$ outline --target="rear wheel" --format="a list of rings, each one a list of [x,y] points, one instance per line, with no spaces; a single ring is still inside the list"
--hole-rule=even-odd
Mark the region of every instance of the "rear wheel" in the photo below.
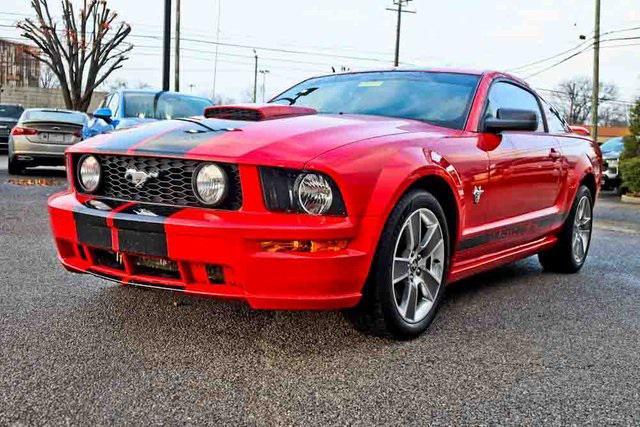
[[[16,160],[14,156],[9,156],[8,159],[8,173],[12,175],[22,175],[24,172],[24,166],[20,161]]]
[[[590,190],[585,186],[581,186],[578,191],[571,210],[560,234],[558,243],[551,249],[539,254],[539,261],[545,270],[562,273],[577,273],[582,267],[586,259],[590,245],[593,224],[592,215],[593,199]]]
[[[445,280],[449,262],[449,234],[444,213],[438,201],[429,193],[422,191],[412,191],[403,197],[390,216],[382,234],[362,300],[359,306],[349,312],[349,316],[359,330],[377,335],[405,339],[416,337],[427,329],[434,317],[443,297]]]

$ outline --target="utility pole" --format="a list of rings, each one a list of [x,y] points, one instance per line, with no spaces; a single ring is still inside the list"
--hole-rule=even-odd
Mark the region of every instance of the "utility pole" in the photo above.
[[[253,49],[255,61],[254,76],[253,100],[254,103],[258,102],[257,101],[257,89],[258,69],[258,57],[257,53],[255,49]]]
[[[263,104],[265,102],[266,84],[266,75],[271,71],[264,69],[259,71],[262,76],[263,79],[262,84],[262,100]]]
[[[175,67],[174,72],[174,89],[178,93],[180,89],[180,17],[181,13],[180,8],[181,0],[176,0],[176,9],[175,44],[175,54],[174,63]]]
[[[216,41],[214,59],[214,67],[213,82],[212,99],[215,104],[216,102],[216,86],[217,76],[218,54],[219,46],[220,30],[221,8],[221,4],[222,0],[218,0],[217,28],[216,26]]]
[[[386,10],[397,12],[397,21],[396,36],[395,55],[394,66],[397,67],[399,66],[400,36],[401,36],[401,21],[402,13],[416,13],[415,11],[403,10],[403,7],[408,6],[409,2],[414,0],[394,0],[393,3],[397,8],[387,8]]]
[[[592,104],[591,114],[592,118],[592,138],[597,144],[598,136],[598,118],[599,96],[599,64],[600,42],[600,22],[601,0],[595,0],[595,17],[594,40],[594,51],[593,74],[593,81]]]
[[[162,87],[163,91],[168,91],[170,88],[170,52],[171,30],[171,0],[165,0],[164,11],[164,23],[163,46],[163,62]]]

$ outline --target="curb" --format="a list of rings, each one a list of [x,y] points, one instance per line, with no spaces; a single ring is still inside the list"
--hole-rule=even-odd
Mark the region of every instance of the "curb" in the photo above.
[[[637,196],[623,195],[621,197],[621,202],[626,203],[632,204],[636,204],[640,205],[640,197]]]

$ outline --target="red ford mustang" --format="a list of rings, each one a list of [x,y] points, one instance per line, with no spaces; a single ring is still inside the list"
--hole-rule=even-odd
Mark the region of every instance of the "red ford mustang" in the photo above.
[[[443,297],[445,285],[485,270],[537,253],[545,270],[576,273],[584,264],[590,244],[593,204],[601,182],[601,155],[596,143],[572,132],[556,111],[523,82],[504,73],[436,70],[393,70],[332,75],[309,79],[280,94],[268,104],[210,107],[204,117],[159,122],[95,137],[67,150],[67,165],[70,189],[49,199],[51,223],[60,260],[71,271],[90,273],[126,284],[167,288],[194,294],[242,299],[259,309],[346,309],[356,325],[375,333],[404,338],[416,336],[429,326]]]

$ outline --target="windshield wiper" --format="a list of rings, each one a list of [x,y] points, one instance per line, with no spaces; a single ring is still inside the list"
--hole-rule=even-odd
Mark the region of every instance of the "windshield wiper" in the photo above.
[[[276,99],[272,102],[284,101],[288,101],[290,106],[291,105],[295,104],[297,100],[301,97],[307,96],[308,95],[318,89],[318,87],[311,87],[299,92],[292,98],[288,97],[284,97]]]

